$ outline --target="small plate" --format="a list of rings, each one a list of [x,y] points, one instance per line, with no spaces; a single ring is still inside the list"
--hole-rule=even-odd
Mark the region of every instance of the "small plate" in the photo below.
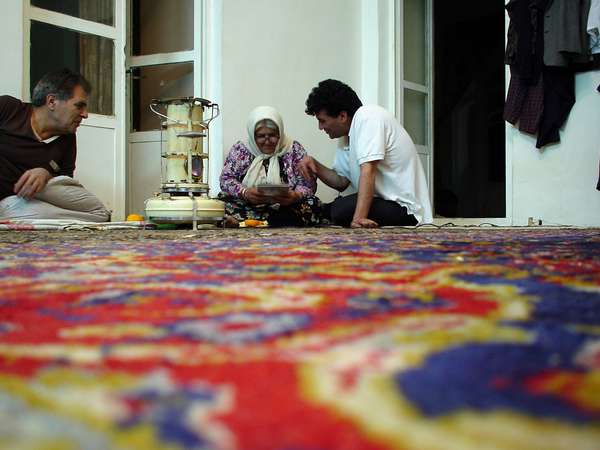
[[[288,191],[290,187],[286,184],[260,184],[256,186],[258,191],[262,194],[270,196],[285,195]]]

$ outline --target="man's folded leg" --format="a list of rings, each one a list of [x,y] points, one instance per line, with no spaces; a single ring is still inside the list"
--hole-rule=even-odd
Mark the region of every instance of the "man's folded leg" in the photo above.
[[[372,201],[369,213],[368,218],[376,222],[381,226],[416,226],[418,222],[414,215],[408,213],[406,207],[402,206],[395,202],[376,197]],[[338,197],[330,204],[330,211],[331,219],[335,224],[345,226],[350,226],[356,206],[358,195],[353,194],[348,196]]]
[[[96,196],[87,190],[76,180],[72,178],[64,176],[59,176],[50,180],[44,190],[38,193],[35,197],[37,199],[55,206],[61,209],[72,211],[74,213],[82,213],[90,219],[77,219],[98,222],[105,222],[110,221],[110,212]]]
[[[46,187],[32,199],[28,200],[15,196],[11,196],[0,201],[0,219],[52,219],[75,220],[94,222],[106,222],[110,220],[110,213],[98,198],[83,187],[78,181],[68,177],[60,176],[50,180]]]

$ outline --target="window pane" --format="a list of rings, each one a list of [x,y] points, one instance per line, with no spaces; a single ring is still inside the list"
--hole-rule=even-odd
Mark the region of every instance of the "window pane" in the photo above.
[[[106,115],[113,115],[114,111],[113,103],[114,63],[113,55],[114,51],[114,44],[112,40],[97,36],[80,33],[40,22],[32,21],[30,39],[31,43],[30,56],[30,69],[31,91],[37,82],[45,73],[65,67],[80,73],[90,82],[92,89],[88,102],[89,112]]]
[[[31,0],[31,5],[37,7],[99,23],[111,26],[114,26],[114,0],[63,0],[59,1],[53,0]]]
[[[423,85],[427,85],[426,70],[426,61],[427,57],[426,42],[426,0],[404,0],[404,80],[414,82]]]
[[[136,68],[132,70],[132,131],[147,131],[160,129],[161,119],[149,110],[149,106],[152,99],[187,97],[194,96],[193,81],[193,63],[189,62]]]
[[[152,54],[173,52],[193,49],[193,21],[194,13],[193,0],[132,0],[132,28],[133,32],[132,55],[136,56]]]
[[[416,145],[427,145],[427,95],[420,92],[407,89],[404,89],[404,126]]]

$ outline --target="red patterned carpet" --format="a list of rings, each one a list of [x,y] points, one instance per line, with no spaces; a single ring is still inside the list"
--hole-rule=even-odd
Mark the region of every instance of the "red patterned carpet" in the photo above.
[[[192,232],[111,231],[107,232],[0,232],[0,449],[237,449],[246,450],[417,449],[600,449],[600,230],[516,229],[423,230],[389,229],[362,231],[331,229],[295,230],[251,230]]]

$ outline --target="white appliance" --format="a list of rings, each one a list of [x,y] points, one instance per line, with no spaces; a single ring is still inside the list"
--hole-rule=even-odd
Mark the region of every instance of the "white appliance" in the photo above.
[[[225,203],[209,197],[208,172],[209,148],[209,124],[220,114],[219,105],[202,98],[186,97],[173,99],[151,100],[150,109],[161,118],[161,189],[153,197],[145,201],[145,213],[148,220],[160,224],[184,224],[191,223],[195,230],[199,224],[215,224],[223,219]]]

